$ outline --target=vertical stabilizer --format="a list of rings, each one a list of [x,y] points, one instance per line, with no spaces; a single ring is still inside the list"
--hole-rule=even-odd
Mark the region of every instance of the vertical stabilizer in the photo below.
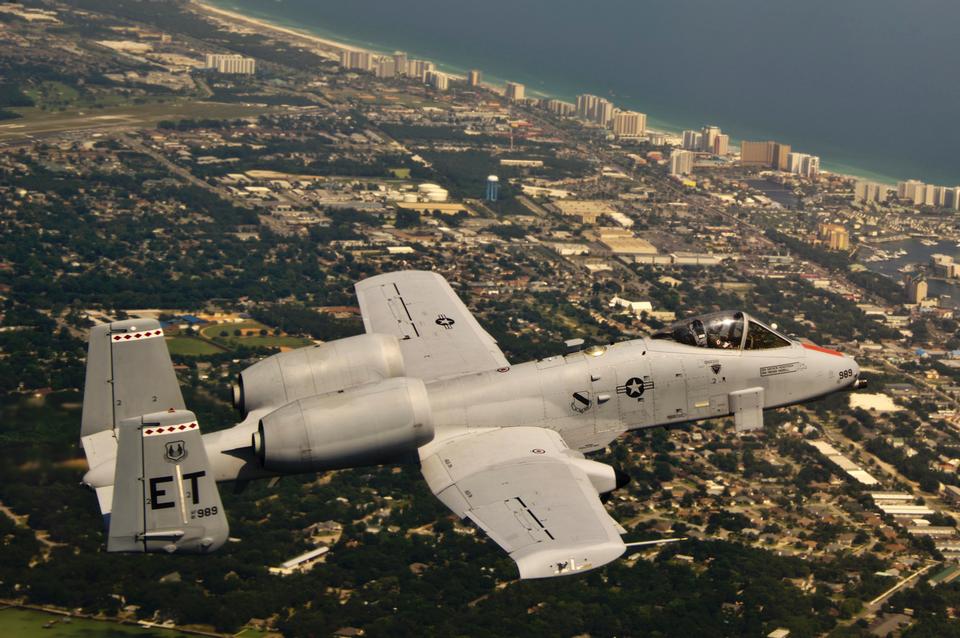
[[[182,410],[185,406],[159,322],[152,319],[132,319],[95,326],[90,332],[88,350],[81,430],[81,441],[90,469],[82,481],[96,491],[100,508],[108,522],[111,510],[117,450],[116,426],[125,418],[171,409]]]
[[[214,551],[227,540],[228,525],[197,422],[193,413],[185,410],[171,410],[122,420],[117,429],[119,442],[108,543],[108,552],[159,552],[204,553]]]

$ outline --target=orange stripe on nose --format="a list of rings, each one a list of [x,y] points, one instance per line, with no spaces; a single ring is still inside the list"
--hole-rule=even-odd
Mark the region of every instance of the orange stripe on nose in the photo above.
[[[826,348],[812,344],[803,343],[805,344],[801,344],[804,348],[815,351],[833,355],[838,356],[845,356],[840,352],[832,349]]]

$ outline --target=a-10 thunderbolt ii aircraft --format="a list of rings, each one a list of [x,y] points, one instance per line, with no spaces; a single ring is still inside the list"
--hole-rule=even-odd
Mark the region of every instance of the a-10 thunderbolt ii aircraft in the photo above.
[[[202,435],[194,414],[186,409],[158,321],[132,318],[91,329],[80,439],[91,467],[83,482],[95,490],[108,525],[108,551],[191,553],[213,552],[228,539],[228,523],[215,483],[417,460],[430,489],[453,512],[474,522],[513,558],[523,579],[579,573],[611,562],[624,553],[623,530],[606,511],[600,498],[626,483],[623,472],[583,456],[602,449],[626,431],[733,415],[738,431],[761,428],[763,410],[863,386],[857,362],[841,353],[791,339],[743,312],[721,312],[684,320],[652,336],[512,365],[440,275],[421,271],[402,271],[374,276],[355,285],[366,333],[271,356],[243,370],[234,389],[235,404],[245,418],[231,428]]]

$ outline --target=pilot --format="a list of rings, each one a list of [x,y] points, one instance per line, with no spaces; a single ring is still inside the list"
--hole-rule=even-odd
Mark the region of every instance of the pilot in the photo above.
[[[730,349],[734,347],[733,343],[730,339],[719,334],[711,334],[709,337],[709,347],[719,349]]]

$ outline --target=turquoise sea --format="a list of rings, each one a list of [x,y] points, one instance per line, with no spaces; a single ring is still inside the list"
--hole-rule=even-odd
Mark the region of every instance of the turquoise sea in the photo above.
[[[572,99],[577,93],[588,92],[609,97],[619,105],[647,112],[652,126],[673,130],[716,123],[736,139],[774,139],[792,144],[795,150],[821,155],[828,169],[891,181],[915,177],[935,184],[960,185],[960,128],[955,124],[960,110],[960,2],[950,0],[523,0],[208,0],[217,6],[376,50],[403,50],[453,71],[480,68],[488,79],[510,79],[526,83],[528,91]]]

